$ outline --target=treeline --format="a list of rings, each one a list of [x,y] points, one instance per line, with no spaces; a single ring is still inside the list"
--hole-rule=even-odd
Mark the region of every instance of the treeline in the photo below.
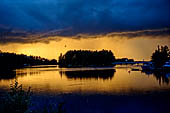
[[[2,71],[3,69],[8,70],[19,68],[25,67],[26,66],[41,65],[56,65],[57,63],[57,61],[55,59],[51,60],[50,60],[43,58],[42,58],[38,56],[29,56],[22,54],[11,53],[5,52],[0,51],[0,70]]]
[[[58,63],[60,67],[82,67],[89,66],[87,67],[92,66],[112,66],[112,64],[115,60],[115,57],[113,53],[111,52],[113,51],[107,50],[96,51],[84,50],[69,50],[71,51],[67,51],[63,56],[62,53],[59,57],[59,61]]]

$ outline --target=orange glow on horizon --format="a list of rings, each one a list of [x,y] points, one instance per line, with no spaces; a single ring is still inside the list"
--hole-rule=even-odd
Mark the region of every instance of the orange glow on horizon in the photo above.
[[[150,60],[150,57],[152,53],[156,48],[158,44],[161,45],[166,45],[170,46],[168,42],[169,40],[164,38],[164,39],[155,38],[157,39],[141,37],[139,38],[135,38],[129,39],[117,37],[111,38],[105,37],[101,37],[103,38],[92,38],[82,39],[64,38],[60,41],[50,41],[48,44],[44,43],[23,44],[12,44],[0,45],[0,50],[4,51],[5,52],[14,52],[19,54],[23,53],[22,54],[38,56],[44,57],[50,59],[58,59],[58,57],[60,54],[60,53],[64,54],[66,51],[71,50],[77,50],[81,49],[90,50],[101,50],[103,49],[112,50],[112,51],[116,57],[117,58],[121,58],[125,57],[128,58],[132,58],[136,60],[141,60],[145,59],[146,60]]]

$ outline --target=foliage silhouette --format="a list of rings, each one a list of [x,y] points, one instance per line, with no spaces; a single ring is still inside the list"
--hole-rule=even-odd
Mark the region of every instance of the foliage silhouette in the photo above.
[[[71,51],[67,51],[66,54],[62,55],[62,53],[59,57],[59,66],[62,67],[77,67],[94,66],[114,66],[111,64],[115,61],[115,57],[114,55],[111,51],[105,50],[98,51],[82,50],[69,50]]]
[[[15,83],[13,84],[11,84],[10,89],[10,91],[5,98],[3,110],[4,113],[22,113],[27,112],[30,104],[30,98],[32,94],[31,90],[30,90],[31,88],[29,87],[28,91],[24,91],[22,87],[22,83],[20,86],[16,80],[15,79]]]
[[[42,107],[41,104],[42,100],[40,99],[36,100],[37,106],[33,102],[35,98],[33,99],[31,88],[29,87],[27,91],[23,90],[22,84],[19,84],[16,79],[15,82],[15,83],[10,85],[10,91],[5,95],[1,95],[0,102],[0,113],[2,110],[2,113],[66,113],[66,111],[64,107],[64,102],[55,102],[47,101]]]
[[[156,51],[152,54],[151,59],[151,60],[154,64],[156,68],[158,68],[162,67],[165,63],[166,61],[170,60],[170,52],[168,46],[161,46],[160,48],[159,44],[157,50],[154,50]]]
[[[0,70],[4,70],[2,71],[7,70],[5,71],[12,70],[17,68],[21,68],[25,66],[40,65],[52,65],[52,64],[56,65],[57,63],[58,62],[54,59],[52,60],[44,59],[46,58],[42,58],[39,56],[28,56],[23,54],[19,54],[4,52],[0,51]]]

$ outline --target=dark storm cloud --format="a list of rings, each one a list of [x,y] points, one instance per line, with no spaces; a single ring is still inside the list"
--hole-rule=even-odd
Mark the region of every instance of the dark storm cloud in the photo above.
[[[120,38],[126,38],[128,39],[145,37],[146,38],[155,38],[153,39],[160,38],[166,38],[170,40],[170,29],[166,29],[148,30],[135,31],[121,32],[114,32],[103,34],[98,34],[94,35],[88,34],[78,34],[74,36],[63,36],[65,37],[60,36],[60,34],[64,34],[68,32],[73,29],[64,29],[56,30],[45,32],[31,32],[33,33],[21,31],[16,31],[8,29],[3,29],[4,32],[2,33],[0,33],[0,44],[15,43],[35,43],[39,42],[44,43],[49,43],[49,41],[59,41],[63,39],[61,38],[68,38],[79,39],[77,40],[84,38],[84,39],[91,38],[103,38],[101,37],[115,38],[119,37]]]
[[[55,30],[47,32],[27,32],[18,30],[4,29],[3,28],[3,32],[0,33],[0,44],[15,43],[35,43],[39,42],[46,43],[50,43],[48,42],[52,40],[59,41],[63,38],[58,36],[57,35],[63,32],[65,32],[68,30]],[[0,30],[2,30],[1,28]]]
[[[28,34],[36,35],[34,33],[38,34],[40,32],[48,33],[48,36],[54,36],[54,34],[57,36],[76,36],[80,34],[96,35],[101,34],[106,34],[116,32],[129,31],[133,31],[149,29],[153,29],[170,28],[170,0],[103,0],[44,0],[1,0],[0,7],[0,32],[2,37],[2,33],[4,38],[0,37],[0,42],[6,38],[10,41],[15,40],[14,38],[16,35],[21,36],[21,34],[16,34],[9,31],[5,36],[4,31],[4,27],[1,28],[2,25],[9,29],[15,31],[19,29],[26,32],[24,37],[27,38]],[[37,35],[33,38],[28,37],[30,38],[26,40],[32,39],[37,40]],[[46,34],[42,39],[45,39]],[[60,31],[55,33],[53,31]],[[11,35],[9,39],[9,35]]]

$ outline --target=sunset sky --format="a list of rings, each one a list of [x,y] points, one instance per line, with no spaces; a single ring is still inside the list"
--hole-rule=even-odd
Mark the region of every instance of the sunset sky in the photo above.
[[[149,60],[152,52],[156,49],[157,45],[168,45],[170,49],[170,0],[1,0],[0,7],[0,50],[5,51],[11,52],[22,53],[29,55],[36,55],[52,59],[53,58],[57,59],[60,53],[64,53],[68,50],[73,49],[87,49],[94,50],[109,49],[113,51],[116,57],[124,57],[133,58],[137,60],[142,60],[144,59]]]

